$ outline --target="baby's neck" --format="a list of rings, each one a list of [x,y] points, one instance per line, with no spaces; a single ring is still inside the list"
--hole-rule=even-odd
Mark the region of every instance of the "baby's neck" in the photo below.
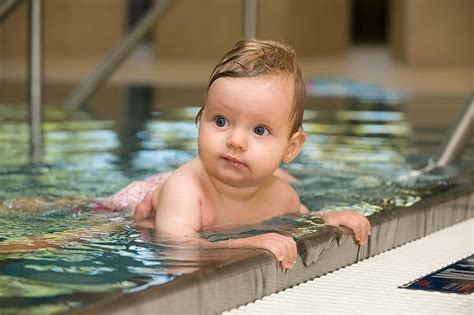
[[[247,203],[252,201],[258,196],[259,192],[267,186],[271,180],[271,178],[257,184],[246,186],[234,186],[221,181],[219,179],[209,176],[209,178],[218,195],[222,201],[229,201],[235,203]]]

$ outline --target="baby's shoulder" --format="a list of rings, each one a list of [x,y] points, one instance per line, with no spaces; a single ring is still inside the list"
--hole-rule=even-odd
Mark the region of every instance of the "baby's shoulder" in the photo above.
[[[274,204],[282,206],[287,212],[299,212],[300,206],[300,200],[298,195],[294,188],[286,181],[280,178],[275,177],[272,183],[269,187],[266,192],[266,197],[274,203]]]
[[[172,173],[167,179],[163,188],[182,191],[184,193],[197,192],[201,190],[199,171],[195,164],[193,160],[191,160],[181,166]]]

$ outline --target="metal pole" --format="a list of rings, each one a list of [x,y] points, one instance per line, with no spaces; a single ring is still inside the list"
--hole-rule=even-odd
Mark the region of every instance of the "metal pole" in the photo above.
[[[472,94],[459,120],[450,136],[445,143],[442,148],[435,163],[436,166],[445,166],[453,163],[457,161],[461,156],[464,150],[468,144],[474,132],[474,94]]]
[[[257,34],[257,0],[245,0],[244,3],[244,37],[247,38],[255,38]]]
[[[29,5],[29,89],[30,119],[30,138],[31,156],[33,162],[38,162],[42,159],[43,153],[42,130],[42,0],[30,0]]]
[[[72,108],[78,107],[86,101],[107,79],[130,53],[139,41],[146,33],[159,19],[174,1],[170,0],[156,1],[154,5],[146,14],[118,44],[112,49],[108,53],[92,71],[83,79],[79,85],[64,101],[65,106]]]
[[[20,0],[0,0],[0,23],[7,15],[14,9],[16,5],[20,3]]]

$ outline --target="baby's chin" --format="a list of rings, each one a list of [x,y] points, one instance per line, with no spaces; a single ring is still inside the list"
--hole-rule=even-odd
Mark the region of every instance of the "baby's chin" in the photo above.
[[[245,165],[234,165],[223,158],[214,161],[214,163],[210,163],[204,159],[203,163],[205,170],[209,176],[218,180],[221,182],[233,187],[242,188],[252,187],[262,185],[273,178],[274,169],[264,168],[260,165],[253,165],[253,163],[246,161]]]
[[[232,174],[231,175],[227,174],[219,174],[216,178],[220,181],[232,187],[239,188],[247,188],[264,185],[266,183],[275,179],[272,173],[270,173],[263,176],[252,176],[253,174],[248,175],[244,176],[236,176]]]

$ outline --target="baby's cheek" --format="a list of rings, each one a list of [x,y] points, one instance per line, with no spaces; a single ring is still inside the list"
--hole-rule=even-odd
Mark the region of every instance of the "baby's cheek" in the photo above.
[[[272,175],[279,166],[281,161],[276,159],[272,158],[268,152],[264,152],[264,153],[258,155],[261,157],[253,159],[252,164],[254,171],[255,172],[261,174],[261,176],[267,176]]]
[[[224,145],[221,141],[209,135],[205,135],[200,136],[198,143],[198,152],[201,159],[207,159],[213,156],[219,155],[219,153],[222,153]]]

